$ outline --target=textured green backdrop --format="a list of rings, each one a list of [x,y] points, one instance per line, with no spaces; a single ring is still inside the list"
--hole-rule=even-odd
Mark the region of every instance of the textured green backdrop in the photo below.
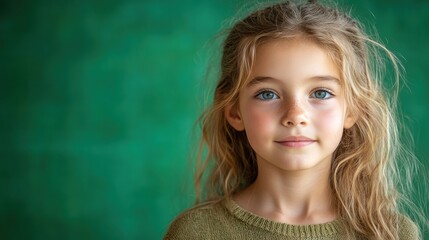
[[[0,175],[0,239],[160,239],[173,217],[192,203],[191,168],[187,159],[191,141],[191,129],[200,109],[202,92],[201,83],[209,58],[210,40],[245,1],[168,1],[164,0],[128,1],[108,0],[104,1],[82,0],[32,1],[2,1],[0,12],[0,115],[1,144]],[[378,30],[381,38],[393,52],[399,54],[407,71],[410,89],[401,93],[400,105],[410,119],[416,142],[416,152],[425,165],[429,166],[429,125],[425,122],[429,117],[429,68],[427,59],[429,55],[429,3],[425,1],[357,1],[342,1],[342,5],[352,8],[354,15],[373,23]]]

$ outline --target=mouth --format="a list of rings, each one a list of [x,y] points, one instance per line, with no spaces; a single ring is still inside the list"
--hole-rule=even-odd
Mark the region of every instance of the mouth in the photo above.
[[[275,142],[287,147],[302,147],[307,146],[311,144],[316,142],[316,140],[309,138],[301,136],[291,136],[289,137],[288,137],[279,141],[275,141]]]

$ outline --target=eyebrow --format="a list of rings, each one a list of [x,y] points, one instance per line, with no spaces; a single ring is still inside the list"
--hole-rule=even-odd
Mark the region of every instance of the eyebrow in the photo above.
[[[258,76],[249,81],[250,82],[246,85],[249,87],[262,83],[268,81],[279,81],[281,80],[272,77],[266,76]],[[319,80],[333,82],[338,84],[341,85],[339,79],[333,76],[329,75],[317,75],[319,76],[314,76],[307,79],[308,80]]]

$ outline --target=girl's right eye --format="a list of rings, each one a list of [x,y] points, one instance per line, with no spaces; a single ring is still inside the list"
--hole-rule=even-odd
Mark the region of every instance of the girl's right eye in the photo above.
[[[256,96],[257,99],[264,100],[268,100],[279,99],[279,96],[274,92],[269,90],[266,90],[259,92]]]

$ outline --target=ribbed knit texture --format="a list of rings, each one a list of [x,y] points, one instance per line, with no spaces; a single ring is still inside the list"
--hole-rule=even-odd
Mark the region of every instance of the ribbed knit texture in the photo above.
[[[169,240],[196,239],[241,239],[245,240],[258,239],[284,239],[315,240],[337,240],[346,238],[343,226],[342,221],[338,219],[324,224],[300,225],[294,225],[277,222],[272,221],[254,214],[242,208],[233,201],[223,201],[218,203],[195,208],[187,211],[183,213],[174,220],[163,239]],[[403,218],[401,225],[401,239],[406,240],[414,240],[418,239],[418,232],[416,226],[407,218]]]
[[[224,202],[225,205],[235,217],[243,221],[256,227],[261,228],[268,231],[291,237],[298,238],[315,238],[335,235],[342,231],[340,221],[338,220],[331,222],[323,224],[307,225],[293,225],[276,222],[270,220],[256,215],[243,209],[234,202],[230,201],[228,202]]]

